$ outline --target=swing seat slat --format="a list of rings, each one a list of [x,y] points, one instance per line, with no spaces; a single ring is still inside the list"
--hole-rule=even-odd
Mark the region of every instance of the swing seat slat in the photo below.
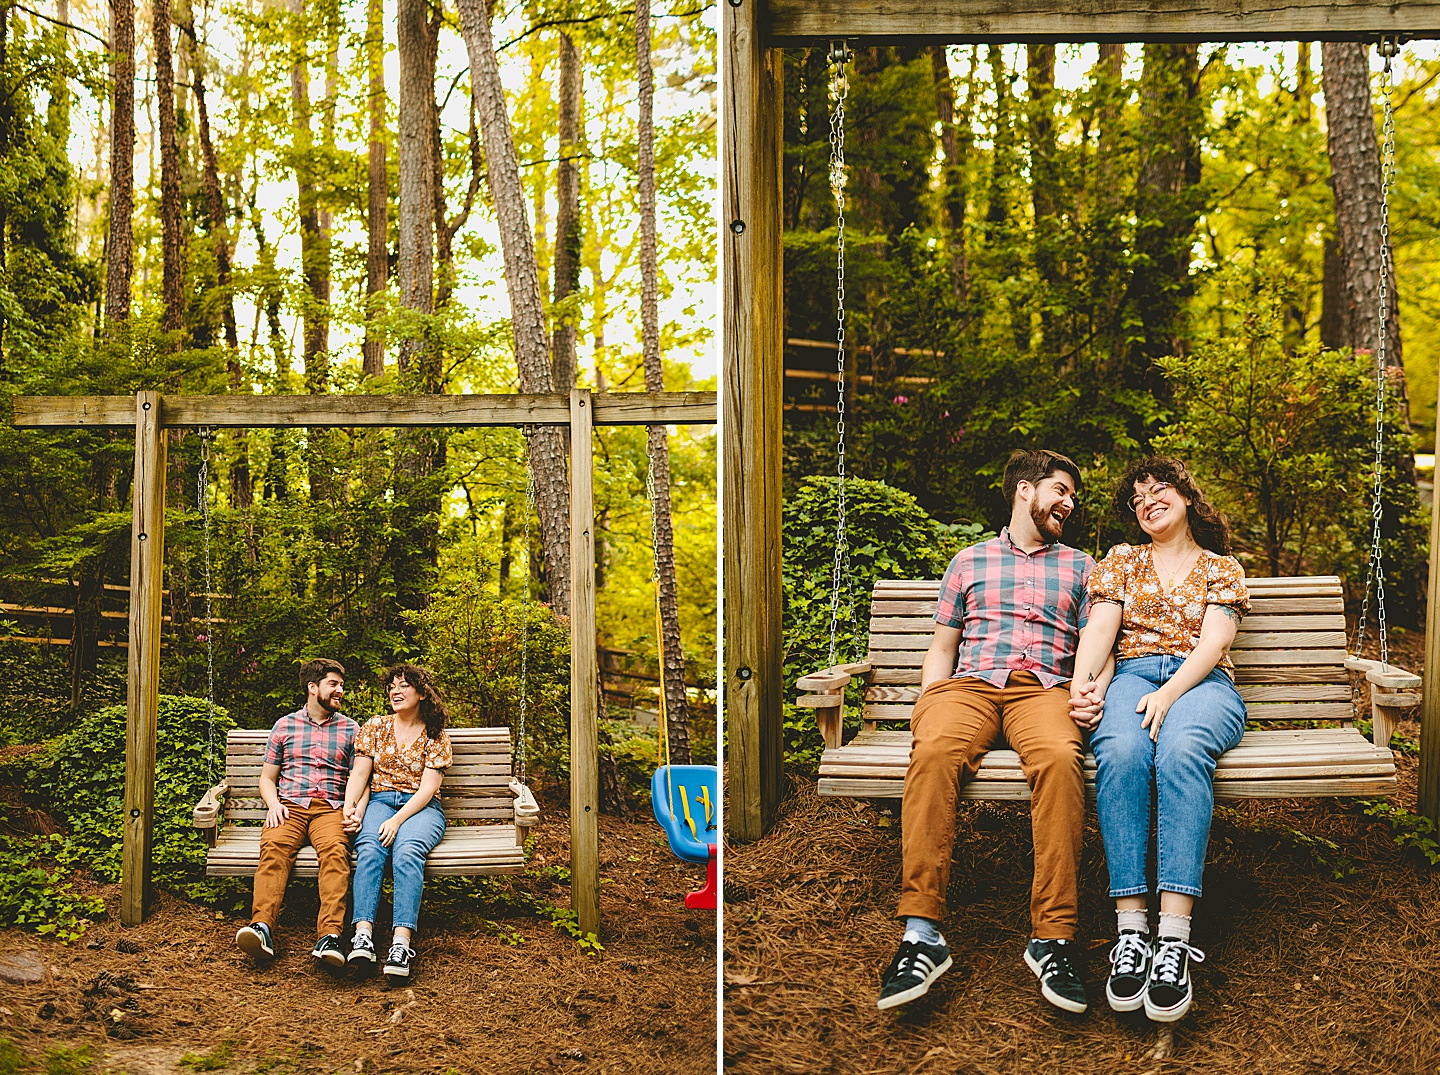
[[[1249,722],[1305,726],[1249,728],[1238,746],[1221,757],[1215,776],[1216,798],[1383,796],[1397,791],[1394,758],[1388,745],[1403,708],[1419,703],[1419,678],[1398,667],[1349,658],[1345,651],[1343,594],[1338,576],[1248,579],[1253,611],[1244,620],[1230,653]],[[819,794],[846,797],[901,798],[911,745],[910,712],[919,693],[920,669],[934,626],[932,618],[939,589],[937,580],[887,580],[876,582],[872,596],[869,655],[865,662],[822,670],[798,680],[802,706],[813,711],[827,746],[820,763]],[[1028,799],[1031,795],[1015,753],[1002,743],[985,755],[975,777],[961,788],[960,796],[974,799]],[[1372,685],[1373,743],[1355,727],[1350,676],[1364,675]],[[842,744],[844,692],[853,681],[862,685],[862,731]],[[1083,766],[1088,796],[1094,797],[1095,758],[1087,753]]]
[[[448,824],[444,835],[427,860],[426,876],[472,876],[520,872],[524,867],[524,843],[529,828],[538,822],[539,808],[528,788],[514,780],[509,728],[450,728],[454,764],[446,773],[440,796]],[[254,876],[259,862],[261,825],[267,812],[258,788],[268,730],[236,729],[227,734],[225,780],[207,793],[194,809],[194,823],[211,844],[206,865],[206,876]],[[291,872],[294,877],[317,877],[318,865],[312,846],[303,847]]]

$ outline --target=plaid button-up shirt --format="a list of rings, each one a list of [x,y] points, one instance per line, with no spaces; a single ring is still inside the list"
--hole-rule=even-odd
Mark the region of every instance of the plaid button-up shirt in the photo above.
[[[315,721],[303,706],[299,711],[281,718],[275,725],[268,740],[264,763],[281,766],[276,790],[282,800],[305,806],[319,799],[338,809],[343,806],[346,785],[353,762],[358,725],[350,717],[337,713],[324,722]]]
[[[953,678],[976,677],[1003,688],[1011,671],[1031,671],[1046,689],[1072,679],[1079,632],[1089,616],[1088,582],[1095,563],[1088,553],[1059,544],[1047,544],[1029,554],[1012,543],[1007,526],[998,537],[971,546],[954,556],[943,578],[935,616],[936,624],[963,629]]]

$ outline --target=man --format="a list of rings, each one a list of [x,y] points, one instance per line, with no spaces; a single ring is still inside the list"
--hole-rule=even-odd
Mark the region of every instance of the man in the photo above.
[[[257,962],[274,956],[273,934],[293,864],[301,847],[308,841],[315,849],[318,859],[320,908],[317,920],[318,939],[311,954],[319,963],[343,968],[346,958],[341,939],[350,874],[348,825],[343,813],[346,782],[352,767],[358,725],[339,711],[344,694],[344,668],[338,661],[322,658],[305,662],[299,675],[306,705],[276,722],[268,741],[259,787],[268,810],[261,836],[259,862],[254,879],[252,922],[237,932],[236,944]]]
[[[1088,615],[1088,580],[1095,563],[1087,554],[1059,543],[1065,522],[1074,508],[1081,475],[1072,461],[1056,452],[1016,452],[1008,459],[1002,489],[1013,511],[1008,525],[997,537],[959,552],[946,570],[935,615],[936,628],[922,667],[922,692],[912,713],[913,742],[902,805],[903,890],[896,916],[906,921],[902,944],[883,978],[878,1007],[892,1008],[921,996],[953,963],[939,927],[944,915],[959,785],[971,776],[1001,733],[1018,754],[1030,788],[1035,867],[1031,902],[1032,936],[1024,955],[1047,1001],[1069,1012],[1085,1012],[1088,1003],[1078,972],[1074,940],[1078,919],[1077,877],[1084,806],[1081,725],[1098,711],[1103,693],[1085,692],[1073,712],[1068,689],[1080,630]]]

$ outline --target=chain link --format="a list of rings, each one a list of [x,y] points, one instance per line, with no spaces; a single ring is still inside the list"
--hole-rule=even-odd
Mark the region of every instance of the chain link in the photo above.
[[[846,341],[845,262],[846,251],[845,190],[847,176],[844,149],[844,121],[848,90],[848,64],[850,53],[844,41],[831,44],[829,59],[833,69],[831,93],[834,100],[834,108],[830,118],[830,145],[829,180],[836,211],[836,317],[837,419],[836,423],[837,463],[837,525],[832,577],[828,664],[834,666],[837,662],[837,639],[843,593],[847,606],[847,619],[853,610],[853,596],[847,592],[850,570],[846,510]]]
[[[1383,134],[1381,148],[1381,184],[1380,267],[1377,316],[1377,344],[1375,352],[1375,419],[1371,546],[1361,616],[1357,634],[1356,655],[1362,656],[1368,622],[1372,588],[1375,596],[1382,664],[1388,664],[1388,633],[1382,539],[1384,422],[1387,391],[1389,284],[1391,268],[1389,197],[1395,174],[1395,128],[1392,99],[1393,81],[1393,58],[1399,51],[1398,39],[1386,36],[1379,44],[1384,61],[1380,84],[1383,107]]]
[[[523,430],[526,441],[526,499],[523,523],[523,542],[525,553],[525,566],[522,589],[522,607],[519,724],[515,752],[516,773],[521,784],[527,783],[527,743],[526,722],[528,706],[528,640],[530,620],[530,591],[532,574],[531,521],[535,512],[536,498],[534,475],[531,465],[530,446],[535,427],[527,425]]]
[[[197,483],[197,499],[203,525],[203,548],[205,635],[207,662],[207,770],[208,782],[212,787],[216,783],[218,752],[216,740],[215,705],[215,680],[214,623],[212,606],[213,584],[212,561],[212,523],[208,490],[210,471],[212,432],[208,427],[199,430],[201,442],[201,460]]]

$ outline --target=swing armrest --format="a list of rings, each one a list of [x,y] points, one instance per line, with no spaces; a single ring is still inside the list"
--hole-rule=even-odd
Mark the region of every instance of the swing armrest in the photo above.
[[[814,710],[817,724],[827,749],[841,746],[845,691],[855,677],[862,678],[871,671],[871,663],[867,660],[833,667],[797,679],[796,686],[802,693],[795,699],[798,706]]]
[[[1351,657],[1344,662],[1348,671],[1363,673],[1370,686],[1372,727],[1372,739],[1376,746],[1387,748],[1403,711],[1422,702],[1422,678],[1398,666],[1368,659]]]
[[[218,822],[223,812],[224,803],[229,791],[228,781],[224,781],[209,789],[193,809],[192,819],[193,827],[204,834],[209,845],[213,847],[216,841],[216,833]]]
[[[513,777],[509,784],[510,791],[515,796],[514,811],[514,820],[516,828],[517,845],[523,846],[526,838],[526,831],[538,823],[540,812],[539,804],[530,788]]]

